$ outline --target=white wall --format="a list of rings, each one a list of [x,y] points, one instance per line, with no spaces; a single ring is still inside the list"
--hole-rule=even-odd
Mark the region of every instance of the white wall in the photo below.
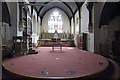
[[[19,8],[19,4],[17,2],[17,36],[23,36],[23,31],[20,31],[20,27],[19,22],[20,20],[18,19],[20,18],[19,14],[20,16],[19,11],[20,11]]]
[[[36,34],[37,32],[37,14],[35,10],[33,8],[33,19],[32,17],[33,21],[32,23],[34,24],[32,26],[33,34]]]
[[[77,11],[75,15],[75,34],[78,34],[79,32],[79,12]]]
[[[70,33],[70,24],[69,20],[67,16],[64,12],[59,9],[56,9],[61,13],[63,20],[63,32],[67,32],[69,30]],[[53,9],[49,11],[48,11],[43,18],[42,24],[41,29],[42,27],[42,33],[44,29],[44,32],[48,31],[48,20],[50,15],[54,9]]]
[[[32,24],[32,43],[37,43],[37,41],[39,37],[39,30],[40,32],[39,27],[39,23],[37,21],[37,14],[35,10],[33,9]]]
[[[88,41],[87,46],[88,51],[93,52],[94,52],[94,33],[89,33],[87,37],[88,38],[87,41]]]
[[[89,33],[88,31],[89,17],[89,12],[87,8],[86,9],[86,4],[88,3],[84,3],[81,8],[81,33],[86,33],[87,35],[87,50],[91,52],[94,52],[94,30],[93,33]],[[95,12],[93,11],[92,11],[93,13]],[[93,21],[93,20],[92,19],[92,21]]]
[[[38,24],[37,22],[38,26],[38,33],[37,31],[38,35],[39,36],[40,36],[41,30],[40,19],[40,17],[38,17]]]
[[[78,43],[77,38],[78,33],[79,35],[79,15],[78,10],[75,15],[75,28],[73,29],[75,29],[74,42],[75,45],[78,46],[77,41]],[[73,25],[74,25],[74,24],[73,23]]]
[[[86,7],[86,3],[84,3],[81,8],[81,33],[84,33],[82,32],[87,33],[88,33],[88,29],[89,17],[89,12],[87,8]]]
[[[74,34],[74,28],[73,21],[73,17],[71,20],[71,34]]]

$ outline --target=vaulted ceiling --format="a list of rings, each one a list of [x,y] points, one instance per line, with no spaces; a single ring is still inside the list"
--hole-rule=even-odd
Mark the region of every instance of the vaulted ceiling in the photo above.
[[[40,15],[41,20],[43,18],[46,13],[50,10],[54,8],[57,8],[63,11],[68,17],[70,19],[74,16],[78,9],[80,9],[80,8],[84,2],[61,2],[63,1],[56,2],[50,1],[52,2],[30,2],[30,6],[31,4],[32,6],[36,11],[38,15],[39,17]]]

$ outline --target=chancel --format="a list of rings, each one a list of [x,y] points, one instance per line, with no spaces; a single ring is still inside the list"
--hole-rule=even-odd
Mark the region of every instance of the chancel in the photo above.
[[[55,30],[53,37],[53,38],[58,39],[59,38],[57,30]]]
[[[4,80],[39,80],[43,79],[48,80],[48,79],[71,80],[97,80],[101,79],[110,80],[119,80],[120,78],[120,20],[120,1],[114,0],[104,0],[104,2],[97,0],[97,2],[92,2],[92,0],[73,0],[69,1],[63,0],[51,0],[45,1],[37,0],[29,0],[17,1],[11,2],[7,0],[0,2],[0,53],[2,54],[1,63],[2,63],[1,70],[2,75],[1,79]]]

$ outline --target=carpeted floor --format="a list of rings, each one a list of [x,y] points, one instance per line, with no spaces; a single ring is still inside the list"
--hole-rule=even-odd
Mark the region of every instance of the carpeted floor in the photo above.
[[[35,77],[78,77],[78,76],[80,77],[89,75],[97,73],[105,69],[108,65],[108,61],[103,57],[99,55],[96,55],[92,53],[85,51],[79,49],[75,47],[63,47],[62,51],[58,49],[57,49],[53,52],[52,50],[51,52],[51,47],[40,47],[36,48],[32,48],[35,50],[40,53],[38,53],[38,54],[22,56],[20,57],[16,57],[9,59],[7,59],[3,62],[7,69],[11,71],[19,74],[24,75]]]
[[[99,55],[94,54],[87,51],[84,51],[75,47],[63,47],[62,52],[59,48],[57,49],[53,52],[51,47],[39,47],[37,48],[33,48],[33,50],[35,50],[39,53],[37,54],[28,55],[16,57],[4,60],[2,65],[10,71],[23,76],[27,76],[37,78],[57,78],[73,78],[88,76],[99,73],[103,71],[107,68],[109,64],[107,59]]]

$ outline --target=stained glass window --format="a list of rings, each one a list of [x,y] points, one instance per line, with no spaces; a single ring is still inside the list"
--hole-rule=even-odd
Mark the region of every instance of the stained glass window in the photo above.
[[[62,17],[59,11],[58,10],[54,10],[50,16],[48,22],[48,32],[50,33],[54,33],[56,29],[58,33],[62,33],[63,28],[63,24],[62,20],[63,22]]]

